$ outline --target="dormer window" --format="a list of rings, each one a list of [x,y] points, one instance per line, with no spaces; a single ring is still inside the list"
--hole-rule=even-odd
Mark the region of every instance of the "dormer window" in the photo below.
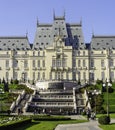
[[[6,43],[4,43],[3,46],[6,46]]]
[[[22,43],[21,45],[23,46],[25,44]]]
[[[14,44],[13,42],[12,46],[16,45]]]
[[[109,45],[109,43],[106,43],[106,45]]]

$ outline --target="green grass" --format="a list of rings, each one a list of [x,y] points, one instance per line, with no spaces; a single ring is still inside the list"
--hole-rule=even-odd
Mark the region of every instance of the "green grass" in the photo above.
[[[115,123],[108,125],[100,125],[99,127],[103,129],[104,130],[115,130]]]
[[[82,123],[87,121],[85,120],[69,120],[67,121],[34,121],[30,124],[26,125],[16,129],[17,130],[52,130],[59,124],[70,124],[75,123],[73,124],[78,123]]]

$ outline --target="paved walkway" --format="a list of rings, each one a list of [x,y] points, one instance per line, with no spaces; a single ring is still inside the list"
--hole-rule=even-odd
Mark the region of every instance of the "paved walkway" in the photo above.
[[[89,122],[74,124],[65,124],[59,125],[54,129],[57,130],[102,130],[102,129],[98,127],[98,121],[92,120],[89,121]],[[77,115],[79,116],[71,116],[72,119],[84,119],[84,117]]]

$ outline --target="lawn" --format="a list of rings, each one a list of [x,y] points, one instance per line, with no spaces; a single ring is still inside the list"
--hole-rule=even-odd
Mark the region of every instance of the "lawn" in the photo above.
[[[72,123],[70,124],[75,123],[73,124],[78,123],[86,122],[86,120],[70,120],[66,121],[34,121],[30,124],[23,126],[15,130],[54,130],[55,127],[59,124],[67,124]]]
[[[104,130],[115,130],[115,123],[108,125],[100,125],[99,127],[103,129]]]

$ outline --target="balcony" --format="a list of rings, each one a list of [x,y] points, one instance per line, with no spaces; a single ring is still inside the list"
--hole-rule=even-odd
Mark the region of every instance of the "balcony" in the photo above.
[[[102,70],[106,70],[106,67],[101,67]]]
[[[37,70],[37,68],[35,67],[31,68],[34,70]]]
[[[19,67],[16,67],[13,69],[18,70],[19,70]]]
[[[29,68],[27,67],[25,67],[24,70],[29,70]]]
[[[10,70],[10,67],[6,67],[6,70]]]

